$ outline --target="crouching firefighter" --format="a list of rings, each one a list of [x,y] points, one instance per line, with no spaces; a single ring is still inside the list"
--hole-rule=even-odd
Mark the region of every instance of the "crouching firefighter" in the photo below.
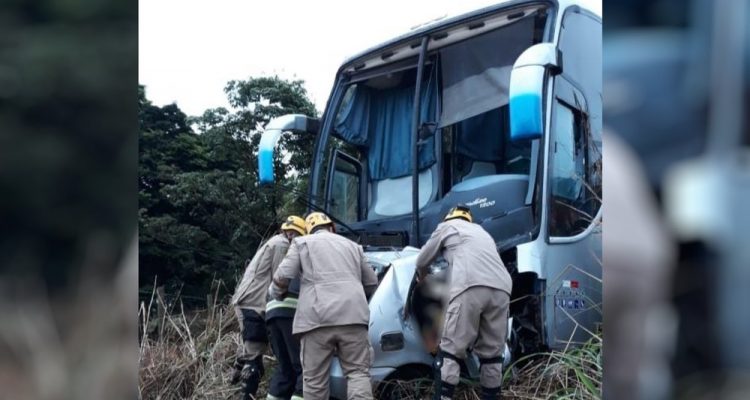
[[[335,233],[333,222],[323,213],[315,212],[308,215],[305,220],[308,235],[294,239],[286,256],[274,275],[269,291],[273,297],[279,298],[288,290],[291,280],[300,277],[299,305],[293,323],[293,334],[301,336],[301,359],[303,370],[303,393],[305,400],[329,400],[329,378],[332,356],[337,355],[347,379],[347,399],[373,399],[369,370],[371,366],[371,348],[368,336],[369,311],[367,299],[374,291],[377,285],[377,277],[365,259],[362,247],[348,239]]]
[[[460,362],[466,358],[467,349],[472,347],[480,362],[480,383],[482,387],[481,400],[498,399],[501,394],[503,353],[506,339],[509,302],[512,285],[511,278],[497,251],[495,241],[480,225],[472,223],[472,216],[468,207],[459,205],[451,209],[422,248],[416,262],[419,282],[423,280],[429,267],[438,255],[442,255],[448,263],[449,288],[438,354],[435,359],[435,399],[451,399],[460,376]]]
[[[274,272],[284,257],[293,238],[304,233],[304,223],[300,217],[291,216],[282,224],[280,233],[272,237],[261,246],[247,266],[242,279],[233,296],[232,300],[240,325],[243,344],[234,366],[236,371],[231,379],[232,385],[242,381],[242,399],[247,400],[255,397],[256,393],[264,372],[263,357],[268,345],[268,337],[265,318],[267,288],[271,281]]]

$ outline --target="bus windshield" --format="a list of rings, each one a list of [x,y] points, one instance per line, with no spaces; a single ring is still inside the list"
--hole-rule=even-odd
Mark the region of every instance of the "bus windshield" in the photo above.
[[[546,14],[540,11],[511,21],[504,17],[506,23],[458,42],[428,51],[423,70],[419,96],[419,136],[418,155],[419,181],[418,191],[420,209],[439,199],[452,190],[489,181],[504,175],[528,176],[531,157],[530,142],[514,143],[509,138],[508,89],[513,63],[524,50],[541,40]],[[414,104],[417,81],[417,63],[415,59],[406,59],[387,68],[353,75],[346,85],[343,98],[335,110],[331,145],[347,157],[334,160],[332,171],[327,174],[329,202],[335,215],[344,221],[373,220],[408,214],[412,209],[412,140]]]

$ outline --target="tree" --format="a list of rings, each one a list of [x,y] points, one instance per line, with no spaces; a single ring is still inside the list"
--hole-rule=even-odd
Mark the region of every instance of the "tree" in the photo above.
[[[201,140],[188,125],[186,115],[174,104],[161,107],[154,106],[145,96],[145,89],[141,86],[139,90],[139,238],[140,284],[153,282],[154,277],[160,277],[163,283],[179,285],[178,281],[191,276],[189,272],[199,270],[204,266],[200,248],[205,247],[210,248],[210,235],[197,226],[180,218],[178,205],[170,197],[168,189],[179,181],[182,175],[204,171],[208,164],[206,150]],[[192,248],[200,250],[193,253]]]
[[[259,127],[264,126],[273,118],[288,114],[300,114],[316,117],[317,112],[313,103],[309,99],[303,85],[304,81],[298,80],[289,82],[276,77],[253,78],[246,81],[230,81],[225,88],[230,105],[240,110],[237,114],[236,126],[244,133],[249,133],[254,143],[257,153],[257,142],[259,138]],[[308,174],[312,158],[312,150],[315,139],[310,135],[297,135],[285,134],[280,141],[281,151],[294,155],[289,161],[289,169],[280,165],[276,172],[280,173],[291,170],[303,175]],[[278,175],[275,176],[286,176],[286,174]]]
[[[289,213],[301,214],[304,210],[302,204],[289,188],[300,189],[305,183],[311,160],[314,137],[285,135],[280,142],[281,153],[291,155],[285,162],[281,157],[274,163],[279,184],[272,188],[259,188],[257,178],[257,154],[261,128],[272,118],[290,113],[299,113],[316,116],[314,105],[308,98],[302,81],[286,81],[276,77],[230,81],[224,88],[233,110],[218,108],[206,110],[201,116],[188,118],[174,104],[161,107],[154,106],[146,99],[144,87],[140,87],[139,106],[140,125],[140,238],[141,286],[148,286],[156,279],[165,284],[173,291],[181,287],[184,294],[202,296],[208,292],[212,278],[223,279],[230,291],[255,249],[277,229],[281,219]]]

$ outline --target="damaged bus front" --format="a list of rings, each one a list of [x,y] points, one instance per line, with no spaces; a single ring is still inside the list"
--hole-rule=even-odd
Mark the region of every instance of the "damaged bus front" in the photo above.
[[[585,341],[597,330],[601,321],[601,19],[573,0],[510,1],[433,23],[351,58],[341,67],[321,121],[300,115],[286,116],[270,122],[262,138],[259,156],[261,183],[273,183],[273,152],[281,131],[317,135],[307,201],[338,220],[337,231],[362,244],[381,282],[370,302],[370,338],[374,351],[372,374],[374,381],[422,377],[429,373],[442,311],[439,294],[444,263],[433,265],[434,278],[420,288],[413,285],[416,253],[449,209],[459,202],[469,205],[475,218],[491,235],[514,280],[509,329],[508,355],[514,357]],[[345,381],[336,363],[332,371],[332,396],[345,398]],[[463,370],[467,377],[477,377],[478,365],[470,355]]]

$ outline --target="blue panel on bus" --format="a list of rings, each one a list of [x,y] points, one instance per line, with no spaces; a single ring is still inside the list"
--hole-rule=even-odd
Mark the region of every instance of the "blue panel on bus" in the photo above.
[[[541,96],[535,93],[528,93],[516,95],[510,98],[509,103],[510,127],[510,136],[513,141],[538,138],[542,136],[542,105]]]

